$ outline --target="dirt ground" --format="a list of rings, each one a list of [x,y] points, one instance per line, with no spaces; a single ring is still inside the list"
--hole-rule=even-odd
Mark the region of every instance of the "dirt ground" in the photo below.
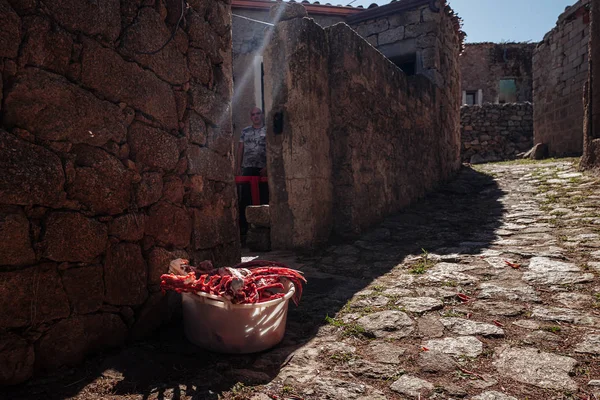
[[[88,359],[84,365],[31,381],[0,394],[5,399],[237,399],[454,399],[497,400],[600,399],[600,179],[576,171],[576,159],[497,163],[463,168],[456,179],[402,213],[393,215],[358,240],[333,246],[313,257],[273,252],[260,257],[280,261],[303,271],[308,280],[300,307],[290,306],[286,335],[281,345],[260,354],[231,356],[206,352],[184,339],[180,315],[150,339]]]

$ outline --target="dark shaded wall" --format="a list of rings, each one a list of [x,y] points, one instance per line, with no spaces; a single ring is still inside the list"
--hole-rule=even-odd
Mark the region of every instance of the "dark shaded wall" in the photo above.
[[[581,155],[583,148],[583,87],[588,78],[589,6],[590,0],[580,0],[559,16],[556,27],[547,33],[534,52],[533,64],[534,70],[533,100],[534,106],[534,142],[547,144],[551,156]]]
[[[86,354],[144,336],[169,316],[168,298],[159,291],[160,276],[173,258],[210,259],[221,265],[238,261],[240,255],[233,170],[231,116],[231,16],[228,1],[192,2],[173,40],[154,55],[147,54],[167,42],[181,13],[180,2],[107,0],[96,2],[61,0],[49,2],[0,0],[0,251],[0,385],[23,381],[34,373],[80,362]]]
[[[460,166],[460,112],[458,59],[460,40],[453,18],[443,11],[433,16],[438,22],[431,34],[438,38],[439,78],[442,84],[437,86],[424,76],[408,77],[345,24],[338,24],[324,30],[308,19],[293,19],[279,24],[265,55],[266,72],[277,79],[267,85],[267,95],[272,110],[268,124],[268,159],[270,172],[272,235],[273,247],[310,249],[327,241],[332,235],[353,236],[425,194],[439,182],[451,176]],[[283,132],[277,135],[273,127],[273,118],[279,111],[283,117]]]
[[[532,102],[532,83],[533,79],[532,68],[532,62],[533,52],[536,44],[522,43],[467,43],[463,52],[460,57],[461,77],[463,93],[469,91],[476,92],[481,90],[482,99],[477,104],[490,103],[499,103],[499,83],[501,79],[514,79],[517,87],[516,102]]]

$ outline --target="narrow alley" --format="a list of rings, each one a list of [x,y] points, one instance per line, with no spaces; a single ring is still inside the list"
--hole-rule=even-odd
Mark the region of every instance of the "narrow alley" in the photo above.
[[[355,242],[335,245],[318,256],[295,256],[278,252],[268,254],[269,259],[282,261],[303,271],[309,281],[299,307],[290,306],[286,337],[278,347],[264,353],[238,356],[213,355],[186,343],[178,318],[151,340],[89,359],[82,368],[67,370],[13,389],[8,397],[19,400],[35,393],[39,398],[114,399],[374,399],[449,399],[466,398],[483,400],[599,398],[600,351],[600,197],[597,193],[600,182],[594,176],[577,172],[575,159],[495,163],[462,169],[457,178],[405,211],[389,218]]]

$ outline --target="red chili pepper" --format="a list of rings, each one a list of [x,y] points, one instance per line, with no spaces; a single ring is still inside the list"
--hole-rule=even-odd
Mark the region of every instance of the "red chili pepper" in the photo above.
[[[472,313],[468,313],[466,316],[467,319],[470,319],[472,317]]]
[[[464,302],[467,302],[471,300],[471,298],[470,297],[466,295],[461,293],[457,293],[457,297]]]
[[[428,351],[430,350],[426,347],[422,346],[421,346],[421,351],[425,351],[423,352]]]
[[[493,322],[496,326],[500,327],[504,327],[504,325],[500,322],[496,320],[493,320]]]
[[[514,269],[519,269],[521,265],[516,263],[513,263],[509,261],[505,260],[504,262],[509,266],[513,268]]]

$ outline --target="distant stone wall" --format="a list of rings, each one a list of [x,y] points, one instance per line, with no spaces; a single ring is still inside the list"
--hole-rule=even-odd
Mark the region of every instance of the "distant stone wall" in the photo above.
[[[481,106],[462,106],[461,111],[461,157],[464,162],[476,163],[505,160],[517,159],[517,154],[527,151],[533,146],[533,107],[531,103],[488,104]]]
[[[338,24],[324,30],[308,19],[295,19],[279,23],[265,55],[265,72],[278,79],[267,82],[266,91],[271,111],[267,125],[271,223],[273,247],[310,249],[327,241],[331,235],[353,236],[427,193],[439,182],[451,176],[460,167],[459,90],[458,56],[460,49],[460,39],[452,17],[444,10],[435,16],[437,23],[431,25],[433,41],[438,43],[439,71],[435,74],[442,83],[438,86],[423,76],[408,77],[346,25]],[[282,116],[283,129],[280,134],[273,129],[273,119]]]
[[[580,0],[559,17],[556,27],[549,32],[535,50],[533,59],[534,71],[534,142],[548,144],[549,155],[554,156],[581,155],[583,147],[583,87],[588,75],[589,12],[587,8],[590,0]]]
[[[532,102],[532,82],[533,78],[532,63],[533,52],[536,44],[530,43],[467,43],[463,52],[460,57],[462,89],[464,93],[481,91],[481,98],[477,100],[476,104],[493,103],[499,103],[499,85],[501,79],[514,79],[516,86],[516,97],[513,102]]]
[[[80,362],[86,354],[138,338],[157,327],[169,314],[168,298],[159,293],[160,274],[167,272],[169,260],[184,256],[196,260],[213,259],[218,265],[236,262],[240,256],[233,170],[230,100],[232,95],[230,9],[228,0],[204,2],[187,10],[184,21],[173,40],[154,55],[147,54],[167,42],[181,14],[179,1],[112,1],[59,0],[47,2],[0,0],[0,244],[0,385],[19,383],[34,373]]]

